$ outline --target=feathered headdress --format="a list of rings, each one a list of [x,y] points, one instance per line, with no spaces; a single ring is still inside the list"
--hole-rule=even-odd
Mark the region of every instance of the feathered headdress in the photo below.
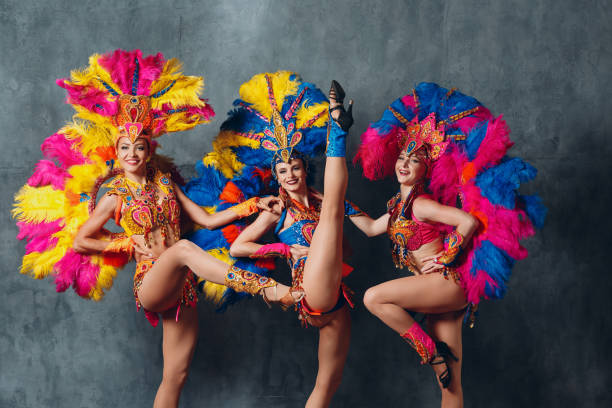
[[[496,118],[478,101],[453,89],[449,90],[432,83],[421,83],[410,93],[394,101],[379,121],[371,124],[361,137],[361,144],[354,161],[362,166],[364,176],[372,180],[393,175],[396,160],[402,148],[415,150],[420,145],[425,145],[434,160],[428,185],[435,199],[444,204],[454,206],[459,202],[463,210],[478,218],[481,226],[473,236],[472,241],[457,268],[469,302],[477,304],[481,297],[502,298],[514,262],[527,256],[527,250],[520,245],[520,239],[534,234],[534,227],[542,227],[546,211],[538,196],[518,195],[518,185],[535,177],[537,170],[519,158],[510,158],[505,154],[513,144],[508,136],[509,131],[505,122],[500,116]]]
[[[285,70],[274,73],[263,73],[254,76],[240,87],[240,98],[234,102],[235,109],[230,112],[213,144],[213,152],[208,153],[196,166],[198,177],[188,182],[184,189],[188,197],[211,212],[220,211],[252,197],[272,192],[270,187],[272,180],[270,165],[282,160],[286,162],[297,155],[311,157],[323,154],[326,144],[326,129],[328,118],[328,102],[324,94],[314,85],[303,81],[297,74]],[[245,220],[239,220],[223,228],[215,230],[200,229],[187,237],[212,255],[226,262],[266,276],[275,264],[266,258],[258,261],[232,258],[229,254],[229,248],[246,224]],[[203,281],[203,292],[223,309],[227,305],[245,296],[223,286]]]
[[[56,291],[64,291],[71,286],[81,296],[98,300],[102,298],[105,290],[110,288],[117,269],[129,260],[124,255],[81,255],[72,250],[74,237],[95,206],[97,192],[104,181],[122,171],[116,168],[116,141],[120,131],[132,138],[144,137],[148,140],[163,133],[181,131],[209,121],[214,114],[210,105],[199,97],[203,88],[203,78],[182,75],[180,62],[175,59],[165,60],[161,54],[143,57],[140,50],[129,51],[117,50],[108,54],[90,56],[88,68],[72,71],[70,79],[60,79],[56,82],[68,92],[67,101],[76,111],[73,121],[45,140],[41,147],[45,158],[37,163],[34,173],[16,195],[13,215],[18,219],[19,237],[28,241],[20,273],[30,273],[34,278],[41,279],[51,274],[55,275]],[[151,162],[166,171],[173,169],[168,159],[155,155]],[[106,239],[108,234],[99,238]]]

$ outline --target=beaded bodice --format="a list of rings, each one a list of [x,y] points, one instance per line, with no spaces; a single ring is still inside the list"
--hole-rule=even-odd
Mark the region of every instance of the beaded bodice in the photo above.
[[[419,196],[430,197],[423,192],[423,187],[417,184],[413,189],[406,200],[402,201],[399,191],[387,204],[387,209],[390,216],[387,230],[391,243],[393,260],[397,268],[402,268],[405,266],[412,270],[415,268],[410,252],[417,250],[424,244],[431,242],[440,237],[440,233],[436,226],[426,222],[422,222],[415,219],[412,213],[412,205],[415,199]]]
[[[177,241],[180,237],[180,210],[170,177],[157,169],[151,168],[147,170],[147,182],[143,186],[128,179],[123,175],[118,176],[105,186],[110,189],[106,194],[119,196],[121,200],[121,205],[115,216],[115,220],[125,231],[128,236],[137,235],[143,235],[148,245],[151,231],[160,228],[164,242],[169,233]]]

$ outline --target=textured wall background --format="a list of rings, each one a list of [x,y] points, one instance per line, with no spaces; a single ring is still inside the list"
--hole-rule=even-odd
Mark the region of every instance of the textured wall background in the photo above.
[[[63,104],[64,93],[53,81],[86,64],[89,54],[124,48],[182,58],[186,73],[206,76],[206,95],[219,114],[213,122],[187,134],[162,137],[163,152],[174,157],[187,177],[193,174],[193,164],[203,156],[243,82],[257,72],[291,69],[326,90],[330,79],[339,79],[355,102],[356,122],[349,150],[352,155],[368,122],[377,120],[387,104],[421,81],[433,81],[475,96],[496,114],[503,113],[513,132],[514,151],[540,169],[539,177],[524,190],[541,194],[550,210],[546,228],[526,243],[532,255],[516,265],[506,300],[484,303],[476,329],[464,333],[464,392],[467,407],[610,407],[611,282],[608,271],[610,219],[605,214],[611,200],[611,131],[612,5],[606,1],[577,2],[572,0],[323,2],[241,1],[134,1],[0,1],[0,97],[2,197],[0,203],[2,281],[0,304],[0,407],[150,407],[161,373],[161,330],[151,328],[142,315],[135,313],[131,291],[132,265],[118,275],[113,289],[98,305],[78,298],[74,293],[56,294],[51,282],[33,280],[17,273],[23,249],[10,213],[13,193],[25,182],[40,155],[39,144],[70,118],[71,108]],[[191,373],[182,397],[182,406],[241,407],[295,407],[303,404],[314,382],[316,367],[316,330],[301,330],[293,314],[267,310],[262,301],[253,299],[219,316],[206,302],[199,303],[201,334]],[[438,406],[439,396],[430,368],[419,366],[414,352],[359,304],[353,314],[353,337],[343,382],[332,405],[336,407]],[[398,276],[391,264],[386,237],[369,240],[347,225],[355,255],[350,262],[359,268],[348,281],[360,296],[371,285]],[[348,196],[372,214],[381,214],[386,198],[396,192],[394,182],[369,183],[352,170]]]

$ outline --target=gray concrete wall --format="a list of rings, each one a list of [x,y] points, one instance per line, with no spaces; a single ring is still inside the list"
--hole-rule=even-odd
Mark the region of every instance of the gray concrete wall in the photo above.
[[[464,333],[464,392],[467,407],[610,407],[610,319],[612,283],[607,266],[610,224],[606,214],[612,195],[609,179],[611,169],[611,5],[608,1],[532,0],[498,1],[250,1],[20,1],[0,0],[0,97],[2,197],[0,203],[2,281],[0,303],[0,407],[150,407],[161,373],[161,330],[151,328],[141,314],[135,313],[131,291],[132,265],[120,272],[110,293],[98,304],[78,298],[74,293],[56,294],[52,282],[33,280],[17,273],[24,244],[15,240],[17,230],[9,213],[13,195],[29,176],[40,155],[39,144],[70,118],[71,108],[63,104],[64,93],[53,81],[86,64],[90,53],[136,48],[182,59],[186,73],[206,76],[206,95],[219,114],[212,123],[185,134],[162,137],[163,152],[174,157],[187,176],[193,175],[193,164],[210,149],[210,144],[241,84],[257,72],[291,69],[325,89],[331,79],[339,79],[355,102],[356,122],[348,153],[355,154],[358,134],[378,118],[388,103],[422,81],[433,81],[475,96],[496,114],[504,114],[516,143],[513,153],[527,159],[541,172],[523,191],[540,193],[550,210],[545,229],[525,243],[532,255],[516,265],[507,297],[501,302],[484,302],[477,327]],[[220,316],[205,302],[199,304],[201,331],[192,369],[182,397],[182,406],[241,407],[294,407],[302,405],[313,384],[316,370],[316,330],[301,330],[293,314],[267,310],[261,301],[253,299]],[[439,396],[430,368],[419,366],[414,352],[359,304],[353,314],[353,337],[343,382],[334,400],[334,407],[438,406]],[[350,226],[346,227],[356,254],[350,262],[358,268],[348,281],[359,296],[372,285],[399,275],[392,267],[385,237],[367,240]],[[348,196],[374,215],[383,211],[384,199],[395,192],[394,182],[368,182],[352,169]]]

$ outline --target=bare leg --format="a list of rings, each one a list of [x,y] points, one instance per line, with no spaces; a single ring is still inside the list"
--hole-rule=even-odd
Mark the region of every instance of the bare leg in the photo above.
[[[186,240],[180,240],[171,247],[164,251],[144,278],[138,293],[139,299],[145,309],[153,311],[163,311],[174,305],[181,295],[186,276],[187,270],[191,269],[196,275],[208,281],[219,284],[224,284],[229,265],[219,260],[206,252],[190,241]],[[274,296],[282,297],[290,289],[286,286],[278,283],[277,292],[272,288],[266,288],[266,294],[270,299],[275,300]]]
[[[329,315],[325,315],[318,318],[313,319],[312,324],[320,327],[319,336],[319,343],[318,356],[319,366],[315,386],[306,404],[306,408],[317,408],[328,407],[333,396],[340,384],[343,370],[349,348],[351,324],[348,308],[346,306],[341,309]],[[333,318],[321,326],[317,325],[317,320],[324,319],[329,316]]]
[[[433,338],[439,341],[444,341],[450,348],[453,354],[457,357],[459,361],[455,361],[451,359],[446,362],[451,373],[451,382],[447,388],[441,388],[442,396],[441,408],[463,408],[463,398],[461,382],[462,352],[462,324],[464,313],[463,311],[427,316],[427,325]]]
[[[391,328],[400,334],[406,333],[414,321],[406,310],[429,314],[436,313],[443,313],[462,309],[467,304],[462,288],[453,281],[445,279],[441,273],[432,273],[430,274],[412,276],[388,281],[368,289],[364,296],[364,303],[370,312],[378,317]]]
[[[368,310],[379,318],[400,335],[406,333],[415,322],[413,318],[406,310],[430,314],[461,310],[467,304],[462,288],[453,281],[445,279],[441,273],[433,273],[402,278],[386,282],[368,289],[364,296],[364,303]],[[442,364],[432,366],[437,375],[442,374],[446,367]]]
[[[179,397],[187,377],[190,364],[196,344],[198,335],[198,316],[196,308],[185,308],[179,321],[175,321],[174,311],[172,310],[162,313],[163,331],[163,353],[164,363],[162,380],[157,392],[153,407],[155,408],[178,407]]]
[[[348,178],[345,157],[328,157],[327,156],[324,179],[324,194],[319,222],[313,236],[304,270],[303,285],[306,301],[311,308],[318,311],[327,311],[334,307],[338,298],[342,275],[342,245],[343,231],[344,201]],[[338,105],[335,101],[335,94],[330,93],[330,109]],[[335,123],[329,126],[338,126]]]

